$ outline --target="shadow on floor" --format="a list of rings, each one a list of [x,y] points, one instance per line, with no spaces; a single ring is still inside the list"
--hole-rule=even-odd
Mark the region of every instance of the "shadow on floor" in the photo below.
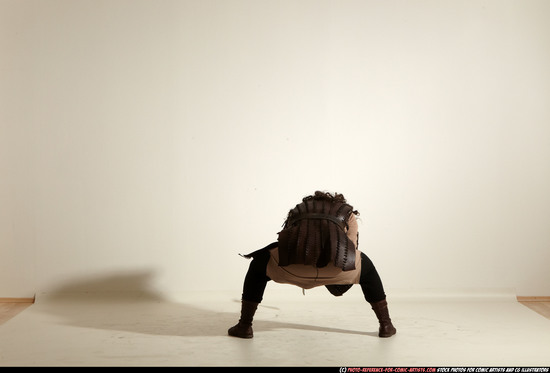
[[[62,287],[44,297],[39,309],[57,318],[60,324],[97,329],[129,332],[153,335],[182,336],[216,336],[227,335],[227,329],[238,322],[241,302],[237,299],[229,300],[223,306],[225,310],[234,308],[235,312],[217,311],[212,306],[203,308],[197,305],[198,301],[190,298],[188,302],[177,303],[167,300],[157,293],[148,289],[148,284],[152,274],[148,272],[140,272],[107,276],[100,278],[71,281],[70,285]],[[262,309],[274,312],[272,307],[260,305],[254,325],[254,333],[279,329],[294,329],[328,333],[338,333],[370,336],[378,338],[377,331],[367,332],[331,327],[284,322],[262,319]]]

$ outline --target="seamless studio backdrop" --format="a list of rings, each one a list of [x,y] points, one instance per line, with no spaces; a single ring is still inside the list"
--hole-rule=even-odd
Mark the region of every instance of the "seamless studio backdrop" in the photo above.
[[[373,259],[388,291],[490,291],[507,288],[523,296],[550,295],[550,69],[550,2],[544,0],[454,1],[286,1],[0,0],[0,297],[29,297],[62,289],[90,291],[153,291],[167,296],[188,291],[233,291],[238,298],[249,261],[237,256],[273,242],[289,209],[314,190],[340,191],[361,214],[359,247]]]

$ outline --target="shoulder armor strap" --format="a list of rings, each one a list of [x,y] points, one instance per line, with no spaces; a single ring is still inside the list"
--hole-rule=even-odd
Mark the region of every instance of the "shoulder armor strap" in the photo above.
[[[304,214],[299,214],[289,220],[288,225],[292,225],[301,220],[306,219],[317,219],[328,220],[333,222],[337,224],[341,229],[345,229],[345,218],[342,216],[336,216],[327,214],[317,213],[302,213]]]

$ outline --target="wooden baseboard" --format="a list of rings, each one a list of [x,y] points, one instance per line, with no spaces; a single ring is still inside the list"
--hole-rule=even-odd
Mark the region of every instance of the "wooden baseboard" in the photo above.
[[[33,303],[35,302],[35,298],[1,298],[0,296],[0,303]]]
[[[517,300],[520,302],[550,302],[550,296],[517,296]]]

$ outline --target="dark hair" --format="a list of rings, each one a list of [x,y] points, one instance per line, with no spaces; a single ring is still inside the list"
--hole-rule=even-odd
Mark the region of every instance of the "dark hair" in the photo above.
[[[311,200],[326,200],[335,203],[344,203],[349,205],[346,200],[343,194],[341,194],[336,192],[333,194],[329,192],[315,191],[316,192],[312,195],[307,196],[302,199],[303,203],[304,202]],[[359,214],[358,210],[353,210],[352,213],[358,216]]]
[[[312,200],[321,200],[328,201],[332,203],[341,203],[348,204],[343,194],[335,193],[333,194],[329,192],[316,191],[313,195],[303,197],[302,202],[306,202]],[[285,226],[292,214],[293,210],[290,210],[284,224]],[[351,207],[352,209],[351,213],[356,214],[354,215],[359,216],[359,212]]]

